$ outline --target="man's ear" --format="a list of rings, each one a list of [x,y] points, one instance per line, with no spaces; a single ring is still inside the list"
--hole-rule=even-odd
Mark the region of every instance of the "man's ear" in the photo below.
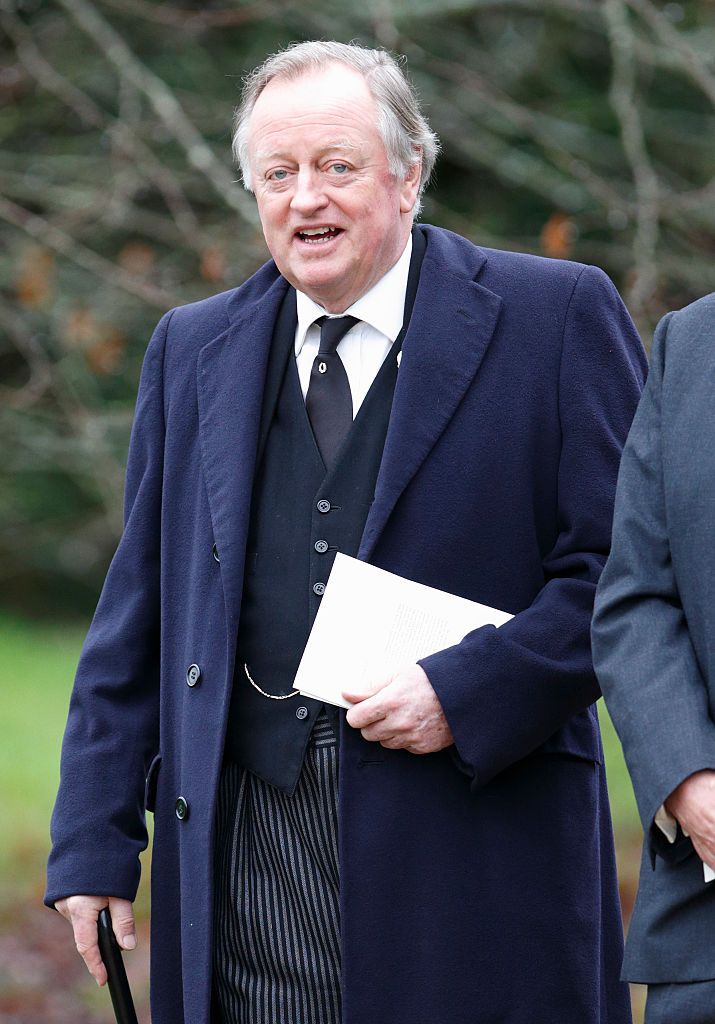
[[[407,174],[401,184],[400,193],[400,213],[410,213],[413,209],[418,199],[420,187],[422,163],[422,152],[420,147],[416,153],[416,157],[415,161],[408,170]]]

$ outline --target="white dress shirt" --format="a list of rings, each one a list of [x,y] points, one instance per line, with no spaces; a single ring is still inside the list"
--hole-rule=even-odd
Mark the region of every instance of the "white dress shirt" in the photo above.
[[[413,242],[410,236],[404,251],[392,268],[367,292],[340,315],[351,315],[360,321],[347,332],[336,348],[345,368],[351,390],[354,418],[392,345],[402,329],[407,283]],[[295,339],[295,354],[303,396],[307,394],[312,366],[319,349],[320,329],[315,320],[327,315],[325,309],[297,289],[297,310],[298,320]]]

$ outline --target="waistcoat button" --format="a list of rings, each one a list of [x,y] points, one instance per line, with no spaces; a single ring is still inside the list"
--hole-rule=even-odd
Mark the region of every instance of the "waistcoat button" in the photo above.
[[[318,582],[313,585],[313,591],[317,596],[321,596],[324,594],[326,587],[325,583],[322,582]]]
[[[296,719],[303,720],[307,718],[309,713],[307,708],[304,706],[300,706],[296,711]]]
[[[324,514],[330,512],[331,508],[331,503],[325,499],[320,499],[317,504],[317,510]]]
[[[315,542],[314,547],[317,552],[322,554],[328,551],[329,545],[327,541],[323,539],[320,539]]]

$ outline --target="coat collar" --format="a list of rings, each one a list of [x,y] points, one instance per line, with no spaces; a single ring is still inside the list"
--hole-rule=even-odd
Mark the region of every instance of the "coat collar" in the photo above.
[[[495,330],[502,299],[474,281],[486,261],[486,254],[456,235],[427,226],[427,247],[412,315],[402,348],[402,356],[383,455],[376,485],[375,499],[368,515],[358,557],[368,560],[398,500],[442,434],[477,372]]]
[[[261,410],[268,355],[275,320],[288,287],[287,282],[268,264],[248,284],[260,277],[267,277],[266,285],[254,295],[249,292],[242,303],[239,289],[229,297],[227,311],[231,327],[201,348],[197,363],[197,391],[201,453],[215,542],[220,561],[228,622],[237,623],[240,604],[253,482],[261,418]]]
[[[421,227],[428,240],[411,320],[403,342],[403,350],[383,456],[376,485],[375,497],[364,530],[358,557],[368,560],[399,498],[443,432],[477,372],[495,329],[502,299],[474,281],[487,259],[484,252],[458,236],[432,227]],[[196,367],[201,451],[215,540],[219,554],[229,622],[236,623],[239,609],[267,360],[276,317],[288,286],[271,262],[227,298],[228,329],[201,349]]]

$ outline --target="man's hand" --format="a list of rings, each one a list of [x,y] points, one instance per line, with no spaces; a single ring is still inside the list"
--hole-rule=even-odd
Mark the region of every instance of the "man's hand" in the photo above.
[[[405,670],[375,682],[366,692],[343,691],[343,697],[355,705],[347,712],[346,720],[349,725],[360,730],[366,740],[375,741],[390,749],[405,749],[416,754],[424,754],[438,751],[455,742],[438,699],[423,668],[415,664]]]
[[[665,802],[665,809],[677,819],[683,831],[689,836],[700,859],[715,870],[715,770],[702,770],[691,775],[679,785]]]
[[[55,907],[72,925],[77,949],[84,960],[89,971],[100,987],[107,982],[107,972],[101,957],[98,944],[98,915],[103,908],[109,907],[114,933],[121,948],[128,950],[136,948],[136,937],[132,906],[130,901],[121,898],[75,895],[55,902]]]

